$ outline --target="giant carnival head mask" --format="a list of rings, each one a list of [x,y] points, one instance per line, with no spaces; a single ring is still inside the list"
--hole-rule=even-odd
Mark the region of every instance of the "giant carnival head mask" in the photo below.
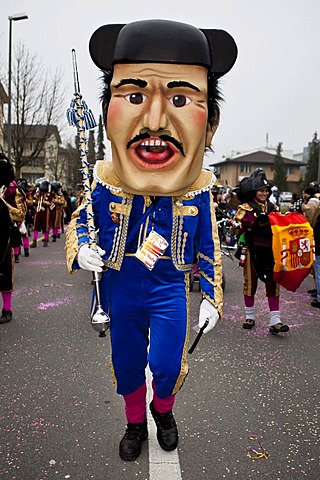
[[[236,60],[237,48],[233,38],[223,30],[201,30],[190,25],[166,20],[145,20],[123,25],[106,25],[99,28],[92,36],[90,42],[90,54],[96,65],[105,72],[106,84],[104,103],[106,131],[111,144],[113,166],[124,190],[136,194],[161,195],[179,195],[185,193],[200,174],[205,148],[210,147],[212,138],[218,124],[219,112],[217,104],[217,79],[229,71]],[[215,105],[211,122],[208,116],[209,105]]]

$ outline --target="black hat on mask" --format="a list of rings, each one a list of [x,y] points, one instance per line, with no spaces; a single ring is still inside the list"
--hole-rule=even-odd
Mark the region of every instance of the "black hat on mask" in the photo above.
[[[204,66],[218,77],[227,73],[235,63],[237,56],[237,47],[233,37],[224,30],[206,29],[199,29],[193,26],[178,22],[166,20],[144,20],[125,24],[112,24],[102,26],[95,31],[90,40],[89,48],[91,56],[95,64],[102,70],[112,69],[113,65],[117,63],[168,63]]]

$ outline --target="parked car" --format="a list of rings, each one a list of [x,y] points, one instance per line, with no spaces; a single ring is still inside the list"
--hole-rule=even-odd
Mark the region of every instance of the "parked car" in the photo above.
[[[290,202],[292,198],[292,193],[290,192],[281,192],[280,195],[280,201],[283,202]]]

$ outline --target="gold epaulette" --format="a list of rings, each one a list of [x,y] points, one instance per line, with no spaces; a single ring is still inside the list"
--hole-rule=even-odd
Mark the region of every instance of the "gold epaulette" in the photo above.
[[[239,205],[236,213],[234,219],[239,221],[240,220],[245,216],[246,212],[251,211],[253,211],[253,209],[248,203],[244,203],[244,204]]]

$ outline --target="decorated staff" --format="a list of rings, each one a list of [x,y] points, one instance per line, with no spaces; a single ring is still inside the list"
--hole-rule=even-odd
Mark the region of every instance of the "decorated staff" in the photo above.
[[[87,106],[80,92],[80,85],[77,67],[76,52],[72,49],[73,74],[74,78],[74,97],[71,102],[70,107],[67,111],[67,117],[70,126],[76,126],[78,134],[81,165],[82,180],[84,192],[85,207],[88,229],[88,236],[90,248],[94,251],[99,253],[103,251],[97,246],[97,236],[94,221],[94,215],[92,207],[91,188],[89,167],[89,163],[87,158],[88,152],[86,131],[96,127],[96,123],[93,115],[91,111]],[[109,316],[103,310],[101,305],[99,285],[100,276],[95,270],[93,276],[96,298],[93,303],[91,318],[91,323],[94,329],[99,332],[99,336],[104,337],[106,331],[109,327]]]

